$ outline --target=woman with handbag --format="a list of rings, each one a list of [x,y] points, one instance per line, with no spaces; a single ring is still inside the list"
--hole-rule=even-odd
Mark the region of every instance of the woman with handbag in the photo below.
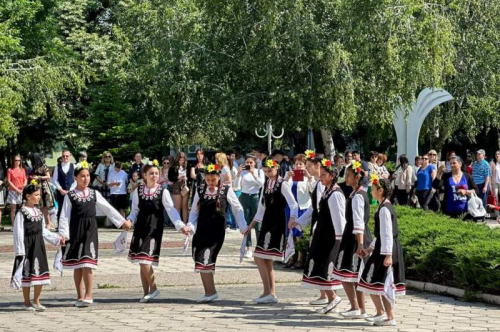
[[[187,224],[188,218],[188,206],[189,194],[190,190],[187,184],[187,160],[186,156],[184,152],[179,152],[176,157],[173,165],[169,168],[168,175],[168,179],[173,183],[172,188],[172,196],[174,203],[175,208],[181,216],[184,223]]]
[[[462,171],[463,160],[457,156],[452,156],[450,159],[451,172],[446,173],[444,168],[439,168],[436,178],[433,183],[433,187],[440,190],[444,193],[444,197],[442,207],[443,213],[453,218],[457,218],[465,216],[464,219],[474,219],[468,212],[468,200],[477,193],[478,188],[474,182],[471,175]]]

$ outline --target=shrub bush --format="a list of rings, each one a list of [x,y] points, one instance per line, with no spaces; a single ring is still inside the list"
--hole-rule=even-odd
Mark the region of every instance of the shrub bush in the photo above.
[[[400,232],[400,239],[404,252],[407,279],[429,282],[465,289],[469,292],[479,292],[500,295],[500,229],[491,229],[487,226],[450,218],[443,215],[405,207],[396,206],[396,210]],[[370,221],[370,227],[373,233],[373,216]],[[372,215],[376,209],[372,207]]]

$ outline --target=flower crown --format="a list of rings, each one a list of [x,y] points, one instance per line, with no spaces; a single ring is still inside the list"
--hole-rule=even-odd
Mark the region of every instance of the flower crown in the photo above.
[[[148,164],[149,165],[156,167],[159,167],[159,163],[157,159],[152,160],[154,161],[149,161]]]
[[[265,163],[265,167],[271,168],[276,167],[280,166],[279,165],[277,161],[273,159],[267,159]]]
[[[333,166],[331,160],[329,160],[325,158],[324,157],[321,161],[321,166],[327,169],[328,171],[333,172]]]
[[[361,167],[361,163],[358,161],[354,161],[352,164],[352,168],[356,174],[361,174],[363,173],[363,169]]]
[[[307,160],[312,160],[316,158],[316,154],[314,150],[306,150],[304,154],[305,154]]]
[[[220,166],[216,164],[210,164],[206,166],[205,170],[205,174],[214,174],[219,175],[221,173]]]
[[[78,163],[76,167],[77,170],[84,169],[89,169],[89,165],[87,161],[83,161],[79,163]]]
[[[370,178],[370,180],[372,184],[373,185],[379,188],[381,188],[380,181],[380,180],[377,174],[372,174]]]
[[[37,186],[40,184],[34,179],[32,179],[30,183],[30,185]]]

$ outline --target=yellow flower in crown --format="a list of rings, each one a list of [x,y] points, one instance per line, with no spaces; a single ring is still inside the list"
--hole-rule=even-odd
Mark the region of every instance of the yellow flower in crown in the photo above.
[[[378,174],[372,174],[370,178],[370,183],[371,181],[372,185],[374,185],[378,187],[380,187],[380,180],[378,176],[376,175]]]
[[[356,172],[354,173],[360,173],[362,172],[361,163],[358,161],[354,161],[352,165],[352,169]]]
[[[220,169],[219,165],[215,164],[208,164],[210,165],[206,166],[205,172],[208,174],[218,174],[220,173]]]
[[[78,168],[83,169],[89,169],[89,165],[87,161],[84,161],[80,163],[80,167]]]
[[[272,159],[267,159],[269,160],[266,160],[265,166],[269,168],[277,167],[278,166],[278,162],[276,160]]]
[[[321,161],[321,165],[324,167],[330,168],[331,166],[332,168],[332,164],[331,160],[329,160],[325,158],[324,157]]]
[[[305,153],[306,159],[312,159],[316,158],[316,154],[314,150],[306,150]]]
[[[154,159],[152,162],[152,164],[153,166],[158,167],[159,165],[159,163],[157,159]]]
[[[38,186],[38,182],[34,179],[32,179],[30,183],[31,185]]]

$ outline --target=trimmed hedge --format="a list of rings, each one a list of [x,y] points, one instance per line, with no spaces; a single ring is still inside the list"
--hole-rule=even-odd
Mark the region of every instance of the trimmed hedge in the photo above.
[[[463,289],[470,293],[477,292],[500,295],[500,229],[491,229],[487,226],[450,218],[443,215],[412,208],[396,206],[396,210],[400,232],[400,240],[403,246],[407,279],[430,282]],[[306,245],[309,240],[308,235],[303,241],[302,245]],[[373,232],[373,216],[370,221],[370,227]],[[375,211],[375,207],[372,207],[372,215]]]

